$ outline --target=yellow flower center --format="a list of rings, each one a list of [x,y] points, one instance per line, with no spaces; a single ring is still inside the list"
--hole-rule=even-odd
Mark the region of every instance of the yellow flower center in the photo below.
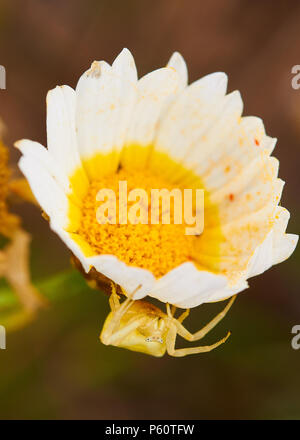
[[[200,235],[186,235],[186,229],[188,225],[184,222],[184,214],[182,224],[174,224],[174,202],[171,197],[170,212],[170,224],[162,224],[162,204],[160,203],[159,225],[151,223],[151,189],[166,189],[171,191],[175,188],[182,190],[182,195],[184,189],[204,189],[200,179],[166,157],[157,157],[157,165],[141,170],[136,168],[122,167],[114,173],[109,173],[98,178],[91,179],[81,204],[81,217],[79,221],[79,226],[76,231],[80,238],[77,242],[82,245],[83,251],[87,254],[107,254],[114,255],[126,264],[150,270],[157,277],[161,277],[172,269],[185,262],[192,261],[200,268],[205,268],[205,264],[197,256],[203,254],[219,254],[214,243],[214,250],[205,236],[205,227],[210,226],[218,227],[219,223],[217,209],[209,202],[209,195],[205,190],[204,197],[205,208],[204,225],[204,232]],[[148,209],[148,224],[131,224],[129,220],[126,224],[119,224],[119,204],[121,195],[119,193],[119,182],[127,181],[127,194],[134,189],[143,189],[147,193]],[[105,200],[97,201],[97,193],[104,188],[113,190],[116,197],[116,224],[100,224],[97,218],[97,211]],[[167,168],[172,176],[186,174],[184,179],[180,178],[177,183],[173,178],[163,176]],[[127,213],[129,211],[134,202],[127,201]],[[193,212],[195,212],[195,199],[193,195]],[[210,267],[210,270],[216,270],[216,267]],[[72,215],[70,209],[70,221]],[[89,247],[89,252],[85,251]]]
[[[162,179],[148,171],[138,171],[130,172],[121,169],[116,174],[91,182],[86,196],[83,201],[82,216],[79,233],[89,244],[97,254],[113,254],[125,263],[151,270],[153,274],[159,277],[180,264],[191,259],[191,254],[193,247],[194,236],[185,235],[185,224],[173,224],[173,209],[170,210],[170,224],[151,224],[149,219],[149,224],[120,224],[118,220],[119,204],[119,181],[126,181],[128,193],[137,188],[144,189],[148,196],[148,213],[151,209],[151,189],[173,189],[170,185]],[[96,217],[100,202],[96,202],[97,193],[102,188],[110,188],[116,193],[117,219],[117,224],[99,224]],[[132,204],[128,202],[128,210]]]

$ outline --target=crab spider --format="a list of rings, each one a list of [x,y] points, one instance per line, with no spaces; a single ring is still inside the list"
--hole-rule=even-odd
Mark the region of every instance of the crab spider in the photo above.
[[[235,300],[235,296],[231,298],[225,308],[203,328],[194,334],[190,333],[182,324],[184,320],[189,314],[189,308],[185,311],[177,318],[175,318],[176,306],[170,308],[169,304],[166,305],[167,313],[162,312],[159,308],[145,301],[131,299],[135,292],[129,298],[125,291],[123,292],[128,298],[121,303],[114,284],[112,284],[112,292],[109,299],[111,311],[105,321],[100,337],[101,342],[106,345],[111,345],[121,347],[159,357],[163,356],[167,350],[168,355],[178,357],[182,357],[187,355],[208,352],[214,349],[226,341],[230,335],[230,331],[224,338],[211,345],[179,349],[175,349],[176,338],[178,334],[186,340],[191,342],[200,340],[221,321],[229,310]]]

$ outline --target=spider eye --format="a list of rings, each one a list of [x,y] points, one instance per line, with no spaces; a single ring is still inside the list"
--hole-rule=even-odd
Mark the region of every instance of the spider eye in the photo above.
[[[155,342],[155,341],[160,343],[163,344],[163,339],[159,337],[153,336],[154,337],[149,337],[144,340],[147,342]]]

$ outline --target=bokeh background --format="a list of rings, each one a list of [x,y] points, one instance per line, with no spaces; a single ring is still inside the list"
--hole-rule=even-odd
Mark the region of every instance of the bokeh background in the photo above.
[[[179,359],[166,357],[159,359],[99,344],[98,335],[108,310],[107,299],[104,294],[90,290],[80,276],[72,271],[67,250],[50,230],[37,209],[27,204],[17,208],[22,215],[24,226],[33,234],[32,253],[32,276],[42,292],[55,298],[48,310],[42,312],[32,324],[7,336],[7,350],[0,350],[0,418],[143,419],[263,419],[300,418],[300,352],[291,348],[291,327],[300,323],[299,250],[286,262],[251,280],[249,289],[241,294],[227,317],[206,341],[211,343],[231,329],[232,336],[225,346],[208,354]],[[244,102],[244,114],[263,117],[268,135],[279,138],[275,153],[280,160],[280,177],[287,182],[282,201],[292,214],[288,230],[295,233],[299,232],[300,214],[299,200],[300,176],[300,92],[291,87],[291,67],[300,63],[300,3],[296,1],[211,0],[207,1],[189,0],[0,0],[0,64],[7,68],[7,89],[0,91],[0,114],[7,126],[6,142],[10,148],[12,166],[16,168],[18,154],[12,147],[14,141],[25,137],[45,143],[45,97],[48,90],[59,84],[75,85],[78,78],[94,59],[105,59],[110,63],[123,47],[128,47],[134,54],[140,75],[164,65],[175,49],[183,54],[189,66],[190,82],[212,71],[225,71],[229,76],[229,90],[240,89]],[[197,330],[221,308],[223,304],[211,304],[194,310],[187,323],[191,330]]]

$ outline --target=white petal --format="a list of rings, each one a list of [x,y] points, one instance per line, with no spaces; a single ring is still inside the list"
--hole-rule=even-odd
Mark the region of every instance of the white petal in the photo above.
[[[111,92],[110,88],[111,82],[111,67],[103,61],[99,62],[94,61],[90,69],[85,72],[80,78],[77,84],[76,91],[77,98],[76,111],[76,126],[77,130],[78,146],[81,157],[85,159],[93,156],[97,151],[101,150],[101,138],[98,131],[99,127],[99,122],[97,114],[101,115],[101,105],[97,102],[104,98],[108,99],[107,95]],[[109,72],[109,76],[107,76],[107,72]]]
[[[114,171],[118,165],[118,154],[121,147],[124,143],[128,125],[136,98],[136,91],[137,77],[136,70],[133,58],[128,50],[123,50],[111,67],[106,63],[102,61],[93,63],[91,69],[84,73],[78,82],[76,90],[77,95],[76,124],[78,132],[78,145],[81,156],[86,160],[91,158],[97,153],[103,156],[108,155],[114,151],[116,152],[107,163],[100,159],[93,169],[88,168],[88,173],[97,178],[97,173]]]
[[[225,300],[231,297],[232,296],[237,294],[243,291],[249,287],[248,283],[244,280],[240,280],[236,285],[232,286],[227,285],[224,289],[220,289],[219,291],[215,291],[211,296],[207,302],[216,302]],[[191,307],[193,306],[188,306]]]
[[[50,218],[55,220],[61,227],[69,227],[68,213],[70,208],[70,202],[61,188],[54,179],[38,160],[29,156],[23,156],[19,162],[19,167],[27,179],[32,190],[38,202],[42,208]],[[78,211],[74,204],[74,210]]]
[[[113,63],[112,66],[114,70],[120,74],[120,76],[124,76],[127,80],[133,82],[131,83],[135,83],[137,80],[137,71],[134,59],[130,51],[126,48],[124,48],[116,58]]]
[[[58,224],[55,221],[50,223],[51,229],[56,232],[72,252],[78,259],[82,265],[87,274],[92,267],[122,287],[129,295],[135,292],[132,299],[139,299],[144,297],[152,290],[155,280],[153,274],[147,270],[127,265],[119,260],[118,258],[112,255],[95,255],[93,249],[76,233],[72,233],[65,230]]]
[[[61,168],[59,163],[57,163],[46,148],[42,145],[37,142],[25,139],[17,141],[14,145],[22,152],[23,156],[30,157],[40,163],[55,180],[57,183],[63,190],[67,194],[70,190],[70,183],[68,178]]]
[[[271,267],[273,263],[273,231],[271,231],[261,245],[257,247],[252,258],[249,263],[249,267],[247,273],[247,277],[251,277],[262,273]]]
[[[186,63],[184,59],[180,53],[176,52],[174,52],[171,57],[166,67],[170,67],[176,70],[180,78],[180,87],[183,89],[187,86],[188,82],[188,71]]]
[[[89,255],[87,255],[83,252],[82,248],[79,244],[82,240],[79,235],[75,233],[69,232],[64,229],[55,221],[50,221],[50,227],[61,239],[71,251],[78,259],[82,265],[82,266],[87,274],[91,268],[91,266],[88,260]],[[88,247],[88,245],[84,244]]]
[[[236,94],[236,99],[231,102],[232,106],[228,108],[228,117],[225,113],[220,119],[221,125],[217,123],[211,131],[212,136],[209,134],[201,146],[208,153],[210,150],[210,154],[205,156],[201,153],[197,157],[192,155],[187,161],[198,161],[197,173],[200,173],[206,188],[211,191],[215,191],[234,180],[238,180],[241,176],[254,161],[261,160],[260,168],[262,168],[275,144],[275,141],[264,143],[262,139],[262,135],[253,131],[251,125],[254,121],[250,118],[238,118],[242,108],[241,98]],[[228,129],[222,126],[222,122],[228,125]],[[256,142],[260,142],[258,146]],[[260,131],[263,129],[259,127]]]
[[[149,294],[153,288],[155,278],[152,273],[147,270],[127,265],[116,257],[112,255],[95,255],[92,249],[78,234],[66,231],[58,224],[55,221],[50,223],[51,229],[56,232],[72,252],[79,260],[87,274],[92,267],[122,287],[129,295],[137,291],[133,296],[133,299],[140,299]]]
[[[147,270],[127,265],[119,260],[115,256],[109,255],[99,255],[87,259],[88,263],[101,273],[125,289],[125,290],[129,295],[135,292],[133,299],[140,299],[150,293],[153,287],[155,279],[152,273]]]
[[[115,138],[114,145],[119,151],[124,145],[125,139],[135,103],[137,98],[137,72],[133,56],[128,49],[124,49],[118,56],[112,65],[112,68],[116,76],[116,85],[119,103],[118,108],[118,113],[116,116],[118,126],[112,128],[115,132]]]
[[[228,278],[232,281],[236,282],[239,277],[244,273],[250,260],[254,253],[256,248],[261,245],[272,228],[276,206],[270,203],[261,209],[229,223],[222,225],[220,231],[219,227],[215,228],[205,228],[201,240],[195,244],[192,257],[196,261],[203,267],[215,271],[225,271]]]
[[[272,265],[280,263],[284,261],[290,257],[294,251],[296,247],[298,242],[299,236],[295,234],[284,234],[279,242],[274,245],[273,248],[273,260]]]
[[[222,109],[221,105],[225,96],[227,84],[227,76],[220,72],[206,76],[187,87],[171,105],[161,123],[155,141],[155,150],[169,155],[177,161],[181,162],[188,153],[195,145],[199,145],[199,141],[206,131],[213,123],[218,116],[222,113]]]
[[[270,155],[275,147],[277,140],[276,138],[272,138],[266,135],[264,125],[262,119],[257,117],[251,116],[244,117],[242,122],[245,132],[245,136],[250,139],[254,139],[255,143],[255,146],[262,150],[266,150]]]
[[[285,233],[290,215],[288,211],[280,206],[276,208],[274,226],[260,246],[256,249],[254,254],[249,263],[247,274],[248,278],[262,273],[273,265],[288,259],[295,249],[298,241],[298,236],[294,234],[287,234]]]
[[[125,166],[132,167],[136,165],[141,167],[148,157],[150,149],[154,139],[160,119],[171,101],[180,89],[180,78],[176,71],[172,68],[161,68],[146,75],[138,81],[138,93],[136,105],[135,105],[126,139],[126,147],[123,151],[122,156],[122,162]],[[143,157],[136,157],[135,145],[144,146]]]
[[[237,126],[239,120],[243,109],[243,103],[239,92],[235,91],[226,96],[220,103],[208,116],[207,124],[201,132],[201,137],[198,136],[191,145],[187,154],[183,161],[184,165],[195,170],[202,178],[208,190],[211,190],[222,185],[219,178],[219,170],[221,166],[224,170],[223,156],[226,155],[229,157],[228,151],[237,147],[232,148],[231,138],[233,129]],[[198,130],[190,126],[190,130],[196,133]]]
[[[124,49],[118,56],[112,64],[112,70],[114,71],[116,78],[115,85],[118,97],[116,106],[117,106],[115,118],[117,126],[116,125],[112,126],[115,133],[114,142],[114,147],[119,153],[124,145],[128,129],[132,116],[137,97],[137,72],[133,56],[128,49]]]
[[[198,270],[193,263],[188,262],[182,264],[169,272],[165,275],[156,281],[154,288],[149,294],[151,296],[163,302],[168,302],[179,307],[185,308],[192,300],[194,307],[207,301],[214,292],[226,287],[227,283],[227,279],[223,276],[214,274],[210,272],[202,271]]]
[[[76,134],[75,120],[76,98],[76,93],[70,86],[59,86],[54,89],[49,91],[47,95],[47,144],[49,152],[54,159],[58,167],[59,167],[65,172],[66,176],[70,176],[76,170],[82,166],[78,150]]]
[[[210,193],[210,199],[211,203],[218,206],[218,210],[222,225],[233,221],[236,219],[244,217],[251,213],[258,211],[271,202],[273,203],[274,207],[278,204],[280,200],[284,182],[277,178],[279,162],[276,158],[265,156],[259,156],[258,160],[254,160],[245,168],[241,167],[241,171],[238,176],[222,186],[217,191]]]
[[[274,239],[273,240],[273,260],[272,264],[277,264],[289,258],[294,251],[298,241],[299,236],[295,234],[287,234],[285,233],[288,223],[290,216],[290,214],[287,209],[286,209],[281,206],[279,206],[276,211],[276,218],[273,230]]]

